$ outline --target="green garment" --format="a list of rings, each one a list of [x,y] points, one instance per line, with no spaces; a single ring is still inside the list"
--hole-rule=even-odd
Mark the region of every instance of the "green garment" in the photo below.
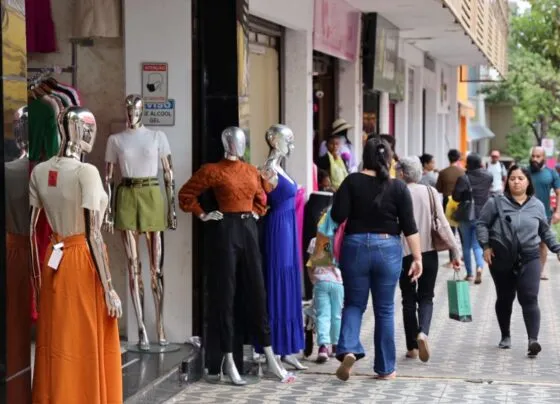
[[[39,99],[35,99],[29,103],[28,108],[29,124],[28,128],[29,134],[29,160],[34,161],[39,161],[48,159],[56,155],[59,150],[59,139],[55,112],[52,107],[46,104]]]
[[[146,186],[127,186],[122,184],[118,187],[116,196],[115,219],[115,228],[119,230],[127,230],[136,231],[141,233],[150,232],[163,231],[167,229],[167,225],[165,215],[165,206],[160,186],[152,182]],[[133,180],[142,181],[140,177]]]

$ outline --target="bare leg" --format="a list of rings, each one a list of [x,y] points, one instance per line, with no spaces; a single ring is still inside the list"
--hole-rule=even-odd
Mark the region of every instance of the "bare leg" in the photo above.
[[[138,233],[134,231],[126,230],[122,232],[123,242],[125,246],[128,262],[129,284],[133,305],[137,319],[139,338],[138,344],[141,350],[149,350],[150,346],[149,341],[143,319],[144,295],[144,290],[141,267],[139,260],[138,247]]]
[[[548,253],[548,250],[546,244],[541,242],[540,245],[540,253],[541,273],[541,279],[544,280],[548,280],[548,276],[546,270],[546,265]]]
[[[163,316],[164,300],[164,291],[163,274],[161,266],[162,250],[162,232],[150,232],[146,234],[146,238],[150,262],[151,286],[154,300],[156,317],[157,332],[159,344],[163,346],[168,345],[168,342],[165,335]]]

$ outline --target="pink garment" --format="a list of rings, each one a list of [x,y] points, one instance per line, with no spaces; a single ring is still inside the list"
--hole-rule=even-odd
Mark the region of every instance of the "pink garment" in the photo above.
[[[49,53],[56,52],[57,48],[55,27],[52,16],[50,0],[25,0],[25,9],[27,45],[27,53]]]
[[[313,177],[313,181],[312,184],[313,188],[313,192],[315,192],[319,191],[318,176],[318,174],[317,165],[313,163],[312,173]]]
[[[297,235],[296,235],[299,248],[298,247],[298,251],[306,251],[306,249],[303,245],[303,235],[304,213],[304,209],[306,201],[306,192],[304,188],[300,187],[296,194],[295,205],[296,217]],[[305,267],[303,260],[303,254],[299,253],[300,264],[300,268],[303,270]]]
[[[334,238],[334,247],[333,251],[334,257],[337,262],[340,262],[340,258],[342,246],[342,241],[343,241],[346,223],[346,221],[344,221],[337,229]]]

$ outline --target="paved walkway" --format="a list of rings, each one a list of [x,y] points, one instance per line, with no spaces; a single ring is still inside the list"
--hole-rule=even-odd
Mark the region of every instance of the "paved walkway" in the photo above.
[[[362,341],[369,355],[355,366],[354,377],[347,383],[339,382],[333,375],[338,363],[332,359],[326,364],[318,365],[313,362],[316,353],[306,362],[311,368],[300,374],[295,383],[286,385],[264,380],[257,384],[240,388],[226,385],[212,385],[202,382],[193,385],[168,403],[172,404],[202,402],[261,403],[282,403],[295,402],[318,403],[378,403],[416,402],[429,403],[465,402],[534,403],[560,403],[560,301],[560,266],[554,256],[550,256],[550,280],[541,282],[540,301],[542,315],[540,341],[544,349],[536,360],[526,358],[527,339],[519,304],[515,303],[512,321],[513,350],[499,350],[496,346],[500,337],[494,310],[495,293],[489,273],[484,274],[482,285],[471,287],[471,300],[473,308],[473,323],[460,323],[448,318],[446,282],[452,275],[451,269],[441,268],[435,292],[434,312],[430,337],[432,357],[428,363],[406,359],[399,291],[396,295],[397,309],[396,323],[398,367],[398,379],[390,382],[374,381],[372,377],[373,314],[370,306],[364,317]],[[441,255],[441,261],[445,263],[445,255]]]

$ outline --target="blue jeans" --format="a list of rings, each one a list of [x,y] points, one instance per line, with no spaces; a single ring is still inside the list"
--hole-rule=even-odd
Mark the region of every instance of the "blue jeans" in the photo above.
[[[344,289],[342,284],[328,281],[318,281],[314,287],[314,299],[316,315],[317,329],[317,341],[318,345],[338,344],[341,326],[342,311],[344,296]]]
[[[353,353],[358,360],[365,356],[364,349],[360,341],[360,332],[363,314],[366,309],[368,301],[368,295],[371,289],[375,321],[374,338],[375,355],[374,362],[374,371],[379,375],[388,375],[395,371],[396,356],[394,322],[394,300],[396,287],[400,277],[402,260],[401,238],[393,235],[371,234],[353,234],[344,236],[340,265],[343,279],[345,296],[340,337],[337,347],[337,357],[340,361],[345,354]]]
[[[473,271],[471,258],[471,251],[474,252],[475,260],[477,268],[483,268],[484,266],[483,251],[477,239],[475,221],[470,222],[462,222],[459,226],[459,230],[461,233],[462,240],[463,257],[468,277],[469,276],[473,276]]]

